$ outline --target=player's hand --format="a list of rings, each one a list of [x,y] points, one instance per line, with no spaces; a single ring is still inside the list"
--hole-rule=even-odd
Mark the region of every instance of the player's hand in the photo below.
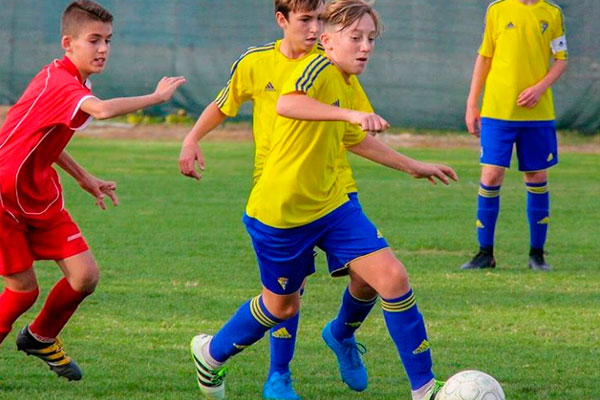
[[[160,100],[161,102],[165,102],[171,99],[172,96],[177,88],[186,82],[185,78],[181,76],[176,77],[163,77],[158,83],[154,93]]]
[[[436,179],[449,186],[449,180],[458,181],[458,177],[455,171],[451,167],[440,164],[434,164],[415,161],[414,165],[412,165],[409,171],[410,175],[418,179],[425,178],[433,185],[437,184]]]
[[[80,187],[92,195],[96,200],[95,204],[103,210],[107,209],[105,202],[105,196],[109,197],[114,206],[118,206],[118,199],[115,192],[117,187],[116,182],[112,181],[107,181],[95,177],[90,174],[78,182]]]
[[[190,141],[184,140],[181,150],[179,158],[179,166],[181,174],[185,176],[199,180],[201,179],[201,175],[196,171],[195,166],[196,161],[201,172],[204,170],[204,162],[201,150],[196,141]]]
[[[360,125],[361,129],[372,134],[379,132],[382,132],[389,128],[389,123],[384,119],[378,115],[374,113],[369,113],[357,111],[352,111],[349,118],[348,122],[353,124]]]
[[[480,112],[477,107],[471,107],[467,106],[465,116],[465,120],[467,128],[469,133],[477,137],[480,137],[481,125],[481,121]]]
[[[537,86],[533,86],[526,89],[519,94],[517,101],[517,105],[523,107],[531,109],[535,107],[538,103],[541,97],[545,90],[543,90]]]

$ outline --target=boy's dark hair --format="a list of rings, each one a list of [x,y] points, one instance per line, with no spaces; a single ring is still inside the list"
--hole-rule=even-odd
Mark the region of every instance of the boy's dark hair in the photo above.
[[[112,14],[96,2],[89,0],[77,0],[68,5],[64,12],[63,12],[61,24],[61,35],[71,35],[76,36],[80,27],[87,21],[98,21],[106,23],[112,23],[113,19]]]
[[[274,0],[275,13],[281,12],[287,20],[290,12],[305,11],[311,11],[315,10],[325,2],[325,0]]]

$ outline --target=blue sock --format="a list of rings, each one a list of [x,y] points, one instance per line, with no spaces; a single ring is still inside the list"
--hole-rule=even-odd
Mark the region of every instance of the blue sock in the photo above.
[[[269,377],[275,372],[282,374],[290,372],[290,363],[294,355],[300,311],[295,316],[271,328],[270,333],[270,366],[268,376]],[[304,292],[304,287],[300,291],[301,299]]]
[[[331,325],[331,332],[334,338],[340,342],[353,336],[355,332],[366,318],[376,302],[377,297],[370,300],[364,300],[354,297],[350,292],[348,286],[343,295],[342,302],[337,317],[333,321]]]
[[[430,347],[423,318],[417,307],[415,297],[411,288],[407,294],[395,299],[382,299],[382,305],[384,318],[390,335],[396,346],[410,382],[412,390],[418,389],[433,379],[434,375],[432,371],[432,360]]]
[[[500,186],[487,186],[481,183],[480,184],[478,195],[477,218],[477,233],[479,244],[482,249],[488,249],[493,248],[496,222],[498,217],[500,205]]]
[[[531,248],[542,250],[544,247],[546,241],[549,218],[549,191],[547,182],[541,183],[526,183],[527,191],[527,212],[530,229],[530,242]]]
[[[232,317],[217,333],[210,342],[209,353],[217,362],[224,362],[232,356],[240,352],[245,348],[251,345],[264,336],[265,332],[282,321],[282,320],[275,317],[266,309],[262,299],[262,294],[250,300],[242,305]]]

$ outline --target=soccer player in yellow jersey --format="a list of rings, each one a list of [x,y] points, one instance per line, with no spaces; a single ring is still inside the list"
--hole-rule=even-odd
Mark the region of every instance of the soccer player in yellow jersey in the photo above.
[[[349,199],[337,168],[337,158],[342,144],[357,154],[408,173],[418,178],[438,179],[447,184],[450,179],[458,179],[453,170],[445,166],[420,162],[397,153],[369,135],[365,131],[386,129],[388,123],[377,115],[353,110],[356,93],[350,82],[353,75],[360,74],[368,62],[379,28],[379,19],[369,3],[359,0],[339,0],[328,3],[321,17],[326,27],[321,39],[327,55],[311,55],[299,65],[284,85],[277,106],[278,115],[269,138],[269,153],[260,176],[253,188],[248,202],[244,219],[258,258],[263,288],[262,294],[243,304],[214,337],[202,334],[195,337],[191,345],[199,371],[202,392],[212,395],[220,389],[223,397],[224,361],[259,340],[269,328],[295,315],[299,309],[300,289],[305,278],[314,272],[313,250],[316,245],[327,253],[330,273],[334,275],[348,270],[351,278],[363,280],[381,296],[387,327],[397,348],[410,380],[413,400],[433,400],[438,389],[432,370],[431,352],[422,316],[418,310],[405,268],[395,257],[382,236],[356,203]],[[323,339],[337,355],[340,344],[327,325],[323,331]]]
[[[217,97],[204,111],[191,131],[184,140],[180,157],[180,169],[183,174],[192,178],[201,179],[195,168],[196,162],[203,170],[204,164],[198,141],[227,118],[236,115],[243,102],[253,101],[253,130],[255,145],[255,166],[252,180],[257,181],[261,174],[265,157],[269,150],[269,137],[275,116],[275,105],[284,83],[298,65],[310,56],[323,53],[323,48],[318,43],[322,25],[318,18],[324,0],[274,0],[276,21],[283,31],[283,39],[261,46],[251,47],[232,65],[229,82]],[[360,359],[353,335],[376,302],[376,292],[362,280],[354,278],[343,295],[339,318],[330,324],[342,345],[346,359],[355,360],[343,371],[342,378],[352,390],[363,391],[367,385],[366,371]],[[268,399],[299,399],[293,389],[289,365],[294,353],[299,317],[299,313],[293,317],[272,328],[270,333],[271,349],[271,359],[268,377],[263,389],[263,398]],[[336,160],[337,167],[347,192],[358,207],[357,188],[346,155],[346,151],[342,146]],[[357,110],[372,112],[372,108],[358,80],[354,75],[349,82],[356,93],[354,101]]]
[[[475,65],[466,110],[466,124],[470,133],[480,137],[481,149],[480,161],[482,165],[477,210],[477,233],[480,249],[473,259],[460,268],[465,269],[495,268],[496,263],[493,253],[495,228],[500,206],[500,189],[506,170],[510,165],[513,146],[516,145],[519,170],[523,172],[527,192],[527,212],[530,228],[529,268],[545,272],[551,269],[543,257],[549,219],[548,168],[558,163],[555,117],[551,87],[567,68],[567,48],[562,10],[556,5],[548,0],[499,0],[490,4],[487,11],[483,39]],[[480,93],[485,83],[481,114],[478,107]]]

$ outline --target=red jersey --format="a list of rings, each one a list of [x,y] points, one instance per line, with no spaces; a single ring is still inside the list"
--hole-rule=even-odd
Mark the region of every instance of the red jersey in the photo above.
[[[3,125],[0,129],[0,206],[18,220],[20,215],[26,219],[45,219],[63,210],[62,189],[56,172],[52,166],[66,146],[75,131],[85,128],[91,119],[90,115],[80,110],[81,104],[88,98],[93,97],[89,80],[83,82],[80,73],[74,64],[66,56],[61,60],[55,60],[40,71],[33,79],[18,102],[10,109]]]

